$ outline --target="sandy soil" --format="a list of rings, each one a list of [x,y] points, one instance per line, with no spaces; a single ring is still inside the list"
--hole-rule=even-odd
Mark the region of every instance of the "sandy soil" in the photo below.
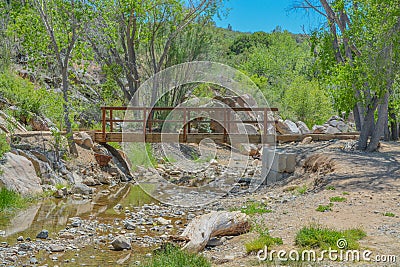
[[[289,182],[271,187],[262,188],[256,193],[223,200],[221,206],[228,207],[239,207],[249,200],[253,200],[265,203],[272,209],[272,213],[254,215],[252,219],[263,223],[270,231],[272,236],[282,238],[284,244],[273,249],[299,249],[294,243],[296,233],[303,227],[314,223],[340,230],[361,227],[368,235],[360,241],[362,250],[367,249],[373,251],[372,258],[376,255],[397,255],[397,263],[374,263],[360,262],[357,266],[400,266],[400,254],[400,145],[396,143],[383,143],[378,153],[366,153],[355,151],[343,151],[346,141],[314,144],[286,149],[297,151],[299,163],[309,165],[308,171],[302,167],[298,168],[294,177]],[[258,262],[256,255],[246,255],[243,243],[255,238],[255,233],[249,233],[226,240],[225,245],[207,250],[205,254],[213,259],[216,266],[249,266],[267,264]],[[329,197],[340,196],[345,197],[347,201],[333,204],[332,211],[324,212],[315,211],[318,205],[326,205],[330,202]],[[327,262],[311,265],[314,266],[353,266],[357,263]],[[300,194],[294,187],[307,185],[308,191],[304,194]],[[293,263],[286,265],[272,264],[272,266],[302,266]],[[383,216],[387,212],[394,213],[395,217]],[[315,155],[313,161],[305,159],[311,155]],[[336,189],[327,191],[326,187]]]

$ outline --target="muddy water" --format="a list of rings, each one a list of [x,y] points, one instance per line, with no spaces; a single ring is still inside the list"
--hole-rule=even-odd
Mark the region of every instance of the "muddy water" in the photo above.
[[[0,242],[7,242],[9,247],[15,245],[19,236],[36,240],[36,235],[43,229],[49,230],[49,239],[67,248],[63,253],[51,253],[43,249],[37,249],[40,251],[35,256],[38,261],[39,265],[56,266],[112,266],[124,264],[133,264],[154,248],[157,244],[145,246],[139,246],[132,242],[132,250],[119,252],[110,249],[110,237],[129,232],[138,240],[162,234],[156,232],[144,231],[143,227],[132,231],[124,231],[122,220],[126,219],[125,209],[138,210],[145,204],[153,205],[158,203],[146,194],[137,186],[128,184],[118,186],[97,188],[96,194],[90,199],[74,196],[64,199],[57,199],[51,198],[30,206],[25,210],[21,211],[12,218],[0,218]],[[87,224],[88,230],[91,224],[95,229],[91,233],[76,231],[74,241],[62,240],[58,238],[60,231],[71,228],[71,218],[78,217]],[[28,254],[25,258],[20,256],[18,263],[30,263],[32,256]],[[165,219],[171,219],[171,225],[181,218],[170,218],[166,216]],[[147,185],[146,191],[151,191],[152,185]],[[116,204],[120,204],[121,210],[115,209]],[[77,242],[82,234],[82,243]],[[172,229],[169,234],[177,232]],[[184,218],[180,219],[185,222]],[[106,237],[101,239],[98,237]]]

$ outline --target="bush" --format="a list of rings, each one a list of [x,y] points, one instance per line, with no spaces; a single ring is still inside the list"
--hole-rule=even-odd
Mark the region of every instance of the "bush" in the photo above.
[[[28,80],[20,77],[10,72],[0,73],[0,95],[19,108],[15,115],[16,117],[28,119],[31,117],[31,113],[43,115],[54,121],[61,121],[63,117],[63,100],[61,95],[54,92],[48,91],[42,88],[35,88],[35,85]]]
[[[246,204],[246,206],[241,208],[241,212],[246,214],[249,215],[259,214],[268,213],[272,212],[272,210],[266,208],[266,206],[260,203],[256,202],[250,202]]]
[[[4,134],[0,134],[0,160],[6,152],[10,151],[10,146],[7,141],[6,139],[6,135]]]
[[[319,225],[310,225],[310,226],[302,228],[297,234],[295,238],[295,244],[301,247],[314,249],[319,248],[325,250],[330,248],[335,249],[339,249],[337,245],[338,240],[343,238],[347,241],[347,245],[346,249],[352,250],[359,249],[359,244],[357,241],[361,239],[367,235],[362,229],[352,229],[341,231],[339,231],[323,227]]]
[[[26,202],[24,200],[19,194],[11,190],[9,190],[5,188],[0,188],[0,212],[6,210],[16,208],[20,208],[24,207]]]
[[[141,265],[143,267],[160,267],[158,266],[167,267],[175,267],[179,266],[192,267],[211,267],[211,264],[204,256],[193,253],[188,253],[190,252],[183,251],[178,247],[176,247],[170,244],[166,244],[165,247],[156,252],[154,256],[149,260]]]
[[[248,253],[253,252],[257,252],[260,250],[264,250],[266,245],[269,248],[275,245],[279,245],[283,244],[283,242],[281,238],[277,237],[272,237],[269,232],[267,228],[259,227],[261,226],[257,225],[254,228],[257,233],[258,231],[259,237],[249,242],[245,243],[246,252]]]

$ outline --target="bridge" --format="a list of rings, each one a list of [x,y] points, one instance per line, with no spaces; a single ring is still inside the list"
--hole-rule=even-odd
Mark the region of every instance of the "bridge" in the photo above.
[[[144,142],[153,143],[168,142],[191,143],[199,143],[204,139],[208,138],[213,140],[217,143],[249,143],[258,144],[262,143],[287,142],[300,141],[309,136],[315,141],[325,141],[335,139],[358,139],[359,133],[317,134],[275,135],[275,131],[267,131],[271,126],[275,127],[273,112],[277,112],[278,108],[256,107],[258,108],[236,107],[205,107],[203,108],[195,107],[101,107],[102,115],[102,130],[92,133],[93,140],[99,143],[116,142]],[[200,125],[213,125],[217,131],[198,132],[191,127]],[[114,114],[129,111],[133,116],[128,116],[123,119],[119,118]],[[239,130],[238,125],[251,125],[254,127],[248,131]],[[122,131],[121,123],[136,125],[131,129]],[[246,119],[240,119],[237,117],[241,114]],[[166,130],[166,125],[173,126]],[[158,119],[164,116],[164,119]]]
[[[198,143],[205,138],[209,138],[220,143],[254,143],[275,142],[273,133],[268,134],[262,129],[268,129],[268,125],[274,125],[276,122],[267,118],[274,118],[268,113],[277,112],[278,108],[251,108],[237,107],[233,108],[219,107],[207,107],[203,108],[195,107],[126,107],[102,107],[102,131],[94,133],[94,140],[99,143],[112,142],[147,142],[152,143],[167,142]],[[249,125],[253,125],[255,129],[262,130],[257,132],[248,133],[238,130],[238,124]],[[131,111],[133,114],[131,119],[129,115],[124,119],[116,118],[114,115],[116,111]],[[199,132],[193,126],[199,127],[199,125],[214,126],[218,131]],[[135,125],[135,129],[121,131],[121,123],[130,124]],[[236,117],[240,114],[247,118],[243,120]],[[160,115],[165,117],[165,119],[159,119]],[[116,125],[120,125],[119,129]]]

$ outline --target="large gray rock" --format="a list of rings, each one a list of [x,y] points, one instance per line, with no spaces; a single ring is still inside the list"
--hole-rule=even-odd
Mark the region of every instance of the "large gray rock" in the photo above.
[[[339,131],[336,127],[328,126],[326,130],[326,133],[329,134],[333,134],[340,133],[340,129]]]
[[[343,122],[339,122],[336,127],[338,130],[344,133],[349,131],[349,127],[350,128],[348,124],[347,126],[347,124]]]
[[[304,122],[300,121],[299,121],[297,122],[296,123],[296,124],[302,135],[303,134],[307,134],[311,133],[310,129],[308,127]]]
[[[285,120],[284,123],[290,130],[291,134],[301,134],[301,133],[299,129],[296,124],[297,123],[292,122],[294,121],[289,120]]]
[[[117,236],[111,243],[111,244],[115,250],[118,250],[131,249],[131,245],[128,239],[124,236],[120,235],[121,236]]]
[[[77,194],[88,195],[93,193],[93,189],[88,186],[84,184],[76,184],[71,188],[72,193]]]
[[[92,139],[90,135],[85,132],[80,132],[76,134],[74,134],[74,141],[79,145],[81,145],[91,149],[94,148],[94,144]]]
[[[276,124],[276,129],[278,133],[279,131],[279,133],[284,135],[287,134],[291,134],[290,128],[281,120],[277,120],[279,121]]]
[[[11,153],[5,153],[4,158],[4,164],[0,166],[4,173],[0,177],[0,187],[3,186],[11,190],[13,190],[23,195],[30,195],[39,194],[43,192],[42,188],[40,184],[40,179],[37,175],[35,169],[33,165],[29,160],[22,156]]]
[[[312,129],[312,132],[316,134],[323,133],[327,132],[326,131],[326,127],[321,125],[314,125]]]

